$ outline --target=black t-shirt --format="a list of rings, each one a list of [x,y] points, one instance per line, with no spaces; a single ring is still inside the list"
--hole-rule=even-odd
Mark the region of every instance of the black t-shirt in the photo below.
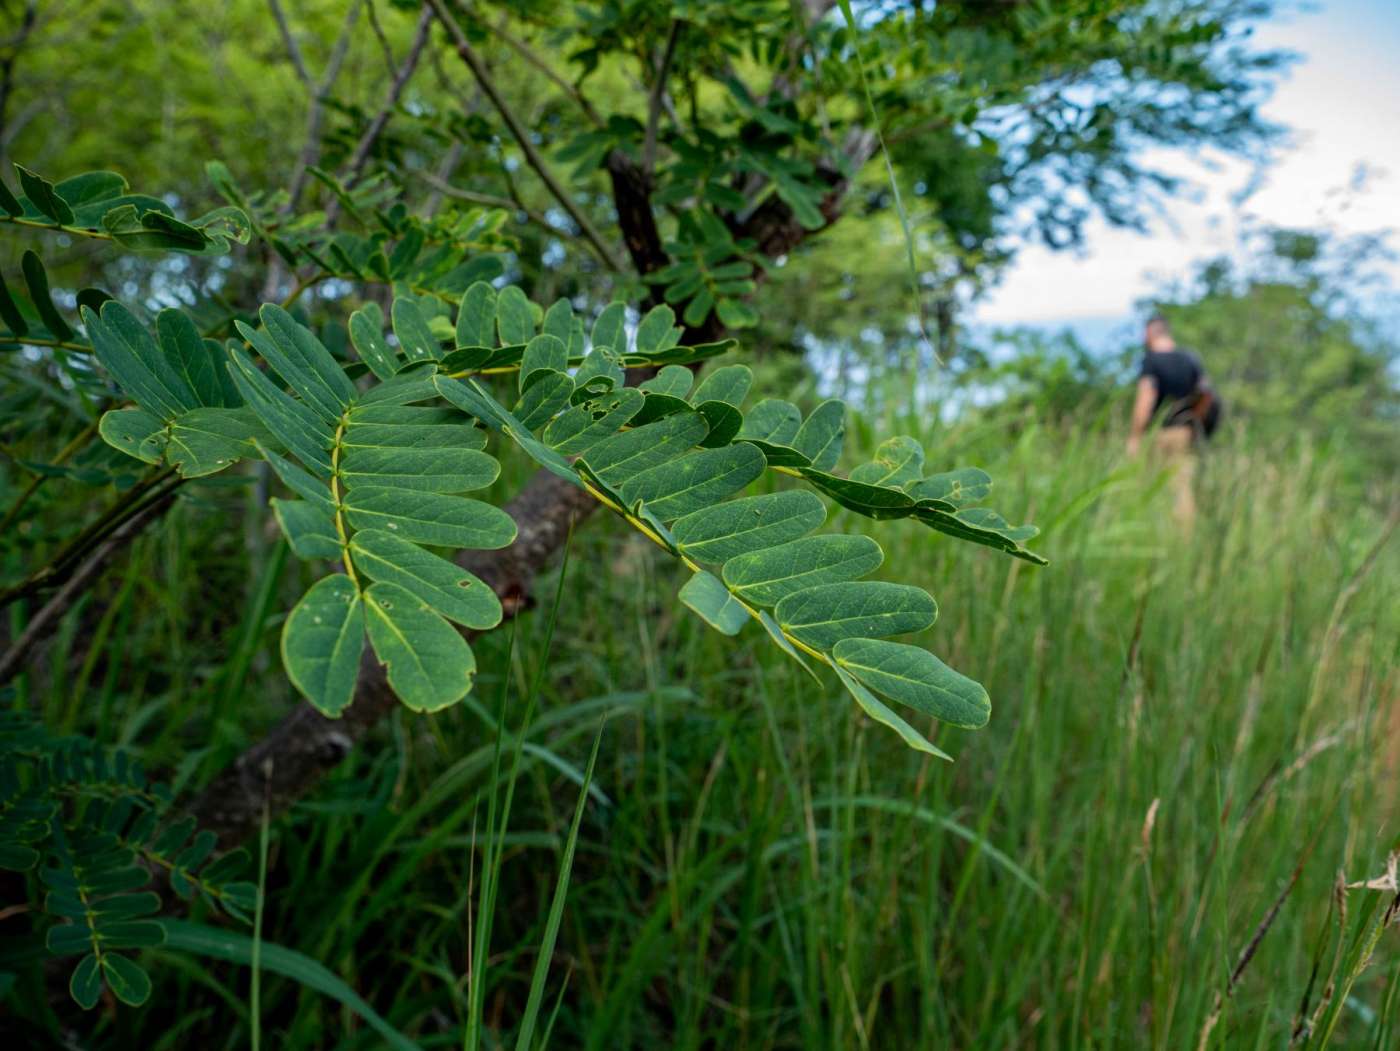
[[[1174,402],[1195,392],[1204,372],[1201,360],[1192,352],[1178,348],[1170,351],[1146,352],[1142,361],[1139,377],[1150,377],[1155,381],[1156,397],[1153,408],[1154,415],[1164,403]]]

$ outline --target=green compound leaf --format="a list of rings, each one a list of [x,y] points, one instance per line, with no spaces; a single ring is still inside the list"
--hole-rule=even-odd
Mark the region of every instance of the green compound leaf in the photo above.
[[[310,330],[299,324],[283,308],[266,303],[259,312],[264,327],[262,333],[240,322],[234,323],[239,332],[259,353],[303,402],[333,426],[356,396],[355,389],[333,357]]]
[[[394,428],[399,427],[432,427],[446,423],[461,423],[460,414],[448,407],[376,403],[366,404],[362,398],[350,411],[347,417],[347,439],[358,427],[365,426]],[[388,441],[370,444],[396,444]],[[481,432],[475,431],[476,436],[482,438]],[[473,445],[471,447],[480,448],[484,445]],[[415,441],[406,444],[420,444]],[[470,439],[463,437],[464,442]],[[433,392],[437,393],[435,386]]]
[[[718,401],[737,408],[741,405],[753,382],[753,373],[746,365],[730,365],[716,369],[704,377],[689,399],[696,405],[709,401]]]
[[[161,419],[141,408],[110,410],[102,416],[99,422],[99,435],[110,445],[124,453],[150,464],[162,463],[167,440],[165,424]]]
[[[484,630],[497,626],[502,618],[502,608],[496,594],[477,577],[454,563],[383,530],[362,530],[355,533],[350,545],[354,565],[373,580],[399,585],[443,615],[469,629]]]
[[[898,436],[884,441],[877,449],[875,459],[852,470],[850,481],[877,486],[902,486],[921,478],[925,453],[920,444],[910,437]]]
[[[75,211],[97,203],[110,200],[123,194],[129,188],[126,179],[116,171],[88,171],[61,181],[54,186],[56,193]]]
[[[523,393],[529,387],[532,375],[541,372],[564,373],[568,367],[568,352],[566,343],[554,335],[546,333],[533,337],[526,345],[521,361],[519,375],[519,388]]]
[[[941,759],[952,761],[952,757],[928,741],[926,737],[911,726],[901,717],[878,699],[858,680],[838,664],[834,666],[836,673],[861,709],[875,721],[895,731],[909,747]]]
[[[918,501],[934,501],[948,505],[946,510],[953,510],[974,505],[989,496],[992,486],[992,479],[986,472],[976,468],[963,468],[933,475],[908,483],[904,487],[907,493]]]
[[[601,441],[617,433],[642,410],[645,396],[636,388],[622,388],[580,405],[573,406],[553,419],[546,428],[542,436],[545,443],[563,455],[577,456],[585,454]]]
[[[764,399],[746,413],[743,426],[739,433],[739,439],[756,439],[773,445],[789,445],[798,432],[802,422],[801,412],[795,404],[778,399]]]
[[[151,980],[145,971],[131,959],[116,953],[104,953],[101,962],[103,976],[116,999],[129,1006],[138,1007],[147,1001],[152,990]],[[147,924],[159,930],[157,924]]]
[[[501,290],[496,297],[496,322],[501,344],[505,346],[528,344],[535,334],[534,308],[522,290],[512,285]]]
[[[401,423],[363,423],[361,413],[368,410],[352,410],[350,421],[342,437],[341,446],[345,453],[361,449],[469,449],[479,451],[486,445],[486,433],[474,427],[462,425],[461,415],[446,409],[412,407],[392,407],[403,410],[404,415],[393,417],[381,413],[386,418],[397,418],[406,421]],[[435,422],[415,422],[428,419]]]
[[[805,420],[792,440],[792,447],[810,460],[812,468],[828,472],[839,460],[844,441],[845,425],[845,404],[837,398],[821,403]]]
[[[455,326],[455,347],[486,347],[494,344],[496,332],[496,314],[497,294],[494,288],[485,282],[478,281],[467,288],[461,299]]]
[[[259,443],[258,449],[282,482],[298,495],[326,513],[334,513],[334,499],[329,486]]]
[[[433,385],[434,372],[430,369],[405,365],[405,369],[389,380],[380,383],[357,397],[355,405],[360,408],[376,405],[407,405],[428,400],[436,396],[436,391]]]
[[[668,350],[678,343],[680,330],[674,327],[675,317],[674,311],[667,305],[662,304],[652,308],[639,322],[635,335],[635,350],[639,355],[654,356]]]
[[[269,444],[271,437],[251,411],[243,409],[211,408],[197,408],[179,416],[170,424],[166,458],[186,478],[199,477],[219,472],[238,460],[258,457],[258,443]]]
[[[156,343],[150,334],[124,306],[113,300],[102,305],[100,316],[87,307],[82,308],[83,321],[93,345],[94,354],[123,390],[142,408],[166,421],[200,404],[193,390]]]
[[[1,274],[0,276],[0,319],[14,336],[22,336],[29,332],[29,327]],[[80,309],[85,306],[92,310],[92,304],[79,301]]]
[[[726,402],[713,400],[701,402],[695,409],[705,418],[710,430],[701,443],[701,447],[716,448],[731,444],[741,428],[744,419],[739,410]]]
[[[279,525],[296,555],[303,559],[339,559],[343,553],[332,513],[307,501],[272,498],[270,502]]]
[[[161,351],[183,378],[197,405],[215,407],[238,404],[237,400],[230,402],[226,396],[233,391],[226,373],[225,356],[217,343],[203,339],[193,321],[180,310],[164,309],[156,316],[156,332]]]
[[[613,302],[603,309],[596,320],[591,331],[591,343],[594,348],[607,348],[619,354],[626,351],[626,306],[619,302]]]
[[[731,636],[737,634],[750,619],[748,611],[717,578],[703,570],[694,574],[679,592],[679,597],[684,604],[698,614],[719,632]]]
[[[697,561],[713,564],[725,563],[732,558],[799,538],[819,527],[825,519],[826,509],[819,497],[802,490],[738,498],[682,517],[672,525],[671,531],[680,550]]]
[[[500,471],[500,465],[493,457],[478,451],[462,448],[413,448],[356,446],[343,451],[338,473],[347,488],[372,485],[441,493],[458,493],[482,489],[494,482]],[[460,427],[441,427],[440,430],[465,430]]]
[[[612,389],[621,388],[625,379],[625,371],[621,364],[621,359],[609,348],[601,347],[593,350],[585,356],[575,374],[575,383],[580,388],[602,382],[610,382]]]
[[[740,444],[717,449],[702,450],[654,467],[634,476],[621,487],[621,495],[629,508],[640,501],[658,518],[667,521],[710,507],[743,488],[763,474],[766,464],[762,454],[750,444]]]
[[[913,512],[915,501],[910,495],[900,490],[878,485],[851,480],[810,468],[802,468],[801,473],[814,487],[830,496],[839,504],[865,516],[877,519],[906,517]]]
[[[380,322],[366,310],[360,309],[351,314],[348,324],[350,338],[358,354],[375,376],[381,380],[388,380],[396,374],[403,362],[389,346],[383,335]]]
[[[400,700],[410,709],[421,712],[437,711],[461,700],[471,690],[476,670],[474,656],[465,639],[425,602],[398,584],[380,580],[369,587],[364,594],[369,637],[376,656],[385,665],[389,683]]]
[[[85,1011],[97,1005],[103,985],[102,968],[96,955],[89,953],[80,960],[71,975],[69,985],[70,994],[76,1003]]]
[[[442,358],[441,345],[433,334],[417,303],[410,299],[401,297],[394,300],[391,307],[391,315],[393,330],[405,357],[410,362]]]
[[[806,537],[734,558],[724,564],[722,573],[725,584],[747,602],[768,606],[774,605],[787,596],[812,586],[855,580],[878,568],[883,561],[883,551],[873,539],[860,535],[828,534]]]
[[[574,391],[574,381],[563,372],[550,369],[537,369],[532,373],[530,383],[512,413],[524,428],[532,432],[542,427],[568,404]],[[541,336],[535,339],[553,338]]]
[[[857,581],[816,586],[787,596],[777,604],[774,615],[784,630],[794,638],[816,650],[827,651],[845,638],[876,638],[919,631],[932,625],[936,619],[937,607],[932,597],[922,589],[907,585],[877,581]]]
[[[669,395],[645,391],[643,409],[632,422],[631,426],[638,427],[672,415],[692,412],[691,407],[684,399]]]
[[[624,432],[599,443],[590,450],[586,458],[588,465],[604,482],[618,487],[635,475],[675,458],[704,438],[708,431],[708,425],[698,413],[686,412],[666,417],[653,423]]]
[[[22,191],[29,201],[45,218],[62,225],[72,225],[76,217],[67,202],[57,193],[54,185],[26,168],[16,164],[15,167]]]
[[[331,475],[330,448],[334,434],[313,411],[278,388],[263,374],[241,350],[231,346],[228,351],[234,380],[249,406],[274,437],[309,468],[324,477]]]
[[[983,508],[971,508],[948,514],[932,508],[920,506],[916,512],[917,517],[932,528],[958,538],[992,547],[1037,565],[1046,565],[1049,561],[1042,556],[1025,548],[1023,544],[1040,532],[1033,526],[1011,527],[998,512]]]
[[[281,638],[283,662],[293,683],[312,705],[329,717],[337,717],[353,699],[363,648],[365,629],[365,612],[360,593],[354,582],[345,574],[334,574],[319,581],[307,592],[288,616]]]
[[[975,729],[985,726],[990,718],[991,705],[986,691],[980,684],[950,668],[931,653],[919,647],[880,640],[851,638],[838,642],[831,653],[837,664],[872,689],[916,710],[957,726]]]
[[[413,542],[454,548],[495,549],[509,545],[516,537],[516,525],[509,515],[493,505],[466,497],[377,486],[359,486],[346,492],[343,502],[349,522],[357,529],[380,529]]]
[[[684,399],[694,380],[694,375],[690,368],[680,365],[665,365],[657,375],[639,385],[640,390]]]

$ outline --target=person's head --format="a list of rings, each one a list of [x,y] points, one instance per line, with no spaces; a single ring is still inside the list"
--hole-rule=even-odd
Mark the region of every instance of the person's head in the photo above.
[[[1175,349],[1175,344],[1169,324],[1165,317],[1158,313],[1151,316],[1146,323],[1144,339],[1144,345],[1148,351],[1169,351]]]

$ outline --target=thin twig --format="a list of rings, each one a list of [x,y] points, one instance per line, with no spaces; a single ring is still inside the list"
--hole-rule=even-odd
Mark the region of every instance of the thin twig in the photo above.
[[[448,177],[457,166],[463,152],[463,143],[459,140],[454,140],[442,157],[435,175],[440,184],[448,184]],[[422,208],[422,214],[429,219],[435,214],[442,200],[446,193],[435,186],[433,190],[424,201]]]
[[[292,33],[278,0],[268,0],[268,4],[298,78],[309,91],[314,89],[313,82],[299,47]]]
[[[98,418],[112,405],[110,401],[104,400],[98,408],[97,417],[65,446],[50,462],[55,466],[60,466],[66,463],[73,455],[84,447],[98,431]],[[8,535],[10,527],[14,524],[26,503],[51,475],[44,473],[36,475],[0,520],[0,535]]]
[[[460,189],[434,173],[422,169],[413,173],[440,194],[452,198],[486,206],[522,213],[535,225],[560,238],[583,243],[590,251],[597,251],[592,244],[579,236],[553,223],[543,214],[524,205],[518,200]],[[605,257],[599,256],[599,260],[610,267],[612,263]]]
[[[382,51],[385,63],[386,72],[392,77],[395,71],[394,57],[387,37],[379,21],[375,3],[371,0],[367,0],[366,11],[369,23]]]
[[[60,621],[103,571],[109,561],[154,519],[164,512],[174,498],[172,491],[150,503],[138,514],[130,518],[98,545],[64,584],[31,619],[23,632],[0,660],[0,686],[8,682],[29,662],[41,642],[55,631]]]
[[[428,36],[433,17],[432,9],[426,3],[421,12],[413,40],[405,60],[396,73],[386,100],[357,144],[349,164],[349,172],[345,180],[347,187],[357,182],[373,148],[398,103],[404,89],[416,69]],[[332,212],[328,207],[328,219]]]
[[[175,474],[175,467],[168,467],[150,475],[130,488],[101,515],[65,545],[51,561],[18,583],[0,592],[0,610],[46,587],[59,584],[66,579],[72,568],[119,526],[143,511],[152,492],[157,490]],[[166,491],[157,493],[157,500],[182,484],[183,479],[176,478]]]
[[[600,258],[607,260],[609,268],[619,272],[621,268],[595,228],[555,176],[535,147],[527,130],[504,99],[480,56],[472,46],[442,0],[428,0],[453,42],[458,54],[471,71],[487,97],[496,108],[529,164],[579,228],[582,234],[594,247]]]
[[[361,0],[352,0],[343,26],[319,83],[312,85],[308,76],[304,79],[311,93],[308,105],[305,139],[289,187],[287,204],[281,209],[285,215],[293,212],[305,187],[309,168],[315,164],[321,150],[321,127],[324,114],[324,103],[342,68],[361,6]],[[299,72],[306,73],[305,66],[298,52],[294,52],[294,64],[299,64]],[[288,33],[286,39],[291,49],[296,46]],[[270,4],[276,7],[276,0],[269,0]]]
[[[503,41],[568,96],[594,125],[601,127],[605,122],[587,98],[581,94],[575,86],[567,81],[526,44],[506,31],[503,25],[498,25],[493,31],[494,36]]]
[[[644,170],[649,178],[654,173],[659,122],[665,94],[665,88],[683,24],[681,20],[675,19],[672,23],[665,46],[661,62],[655,74],[655,79],[651,88],[648,106],[648,119],[646,128],[644,148]]]

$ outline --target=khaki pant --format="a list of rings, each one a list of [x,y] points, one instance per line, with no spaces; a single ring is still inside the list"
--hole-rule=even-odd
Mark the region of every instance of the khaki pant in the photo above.
[[[1191,427],[1175,426],[1157,430],[1154,442],[1154,454],[1157,460],[1171,472],[1171,485],[1173,496],[1173,515],[1179,528],[1187,535],[1193,530],[1196,513],[1194,486],[1197,458],[1194,448],[1195,432]]]

